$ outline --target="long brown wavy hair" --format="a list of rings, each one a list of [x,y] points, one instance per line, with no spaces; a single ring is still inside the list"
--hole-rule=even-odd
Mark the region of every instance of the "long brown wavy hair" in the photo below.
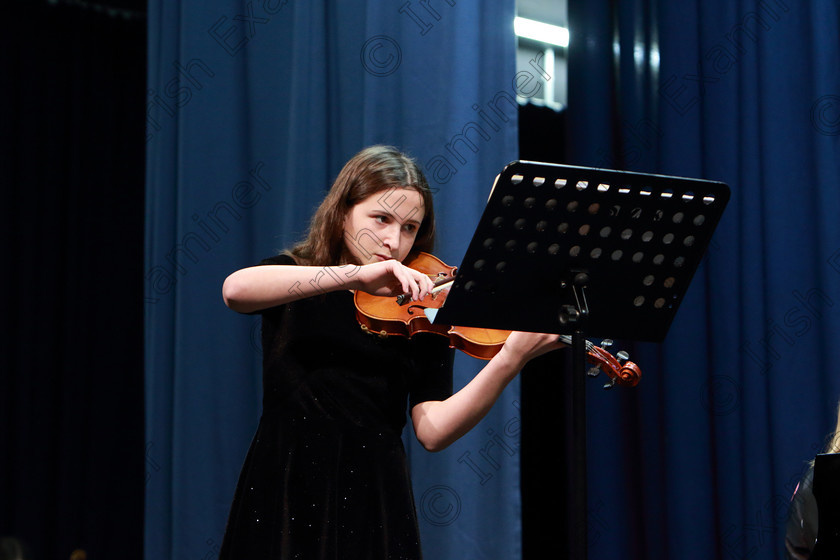
[[[372,195],[395,188],[412,188],[421,194],[425,212],[412,251],[432,251],[435,235],[435,223],[432,194],[425,177],[415,160],[391,146],[376,145],[364,149],[348,161],[338,175],[330,190],[312,217],[306,238],[287,251],[299,264],[317,266],[337,265],[351,262],[352,258],[343,240],[345,217],[353,207]]]
[[[826,442],[823,448],[819,453],[829,454],[840,453],[840,404],[838,404],[837,412],[836,425],[834,431],[827,436],[826,437]],[[811,468],[815,463],[815,458],[810,461]]]
[[[823,453],[840,453],[840,405],[838,405],[837,418],[837,423],[834,431],[828,438],[825,450],[824,449]]]

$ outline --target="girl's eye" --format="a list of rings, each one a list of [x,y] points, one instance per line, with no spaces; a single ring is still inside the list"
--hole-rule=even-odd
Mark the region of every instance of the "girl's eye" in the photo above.
[[[387,215],[376,215],[372,218],[378,223],[383,224],[387,224],[391,223],[391,217]],[[418,225],[411,223],[407,223],[402,226],[402,230],[408,233],[415,233],[418,229]]]

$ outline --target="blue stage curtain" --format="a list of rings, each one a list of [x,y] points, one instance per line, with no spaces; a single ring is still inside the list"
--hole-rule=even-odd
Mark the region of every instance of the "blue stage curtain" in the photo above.
[[[569,163],[718,180],[729,183],[733,195],[706,258],[697,273],[663,345],[637,344],[634,356],[645,372],[640,387],[631,391],[589,392],[590,464],[589,542],[591,558],[697,559],[782,558],[785,521],[789,499],[801,475],[834,427],[840,380],[833,368],[833,341],[840,336],[840,163],[840,44],[837,39],[838,5],[834,0],[696,1],[679,2],[574,0],[570,4]]]
[[[149,2],[149,57],[146,120],[147,171],[145,283],[146,465],[145,558],[212,558],[218,551],[236,481],[261,410],[259,318],[234,314],[223,306],[220,289],[226,275],[283,249],[304,235],[309,217],[344,162],[363,147],[376,143],[393,144],[415,156],[426,169],[435,194],[440,227],[439,255],[458,265],[497,173],[517,156],[517,94],[535,95],[542,70],[540,58],[524,73],[516,74],[512,0],[485,5],[477,1],[407,2],[172,1]],[[514,383],[479,427],[442,454],[428,454],[409,444],[425,553],[430,558],[517,558],[520,554],[518,443],[518,385]],[[478,361],[459,357],[456,385],[461,386],[477,371]]]

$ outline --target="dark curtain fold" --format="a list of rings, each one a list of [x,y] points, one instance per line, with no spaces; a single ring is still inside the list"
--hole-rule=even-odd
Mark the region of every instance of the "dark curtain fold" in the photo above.
[[[0,351],[0,535],[15,536],[27,544],[33,558],[68,558],[74,549],[83,549],[92,557],[140,558],[142,547],[143,453],[142,334],[143,104],[145,76],[145,21],[143,4],[105,7],[17,1],[4,7],[0,36],[3,86],[0,90],[4,115],[0,122],[0,179],[4,194],[0,207],[0,228],[5,265],[3,269]]]
[[[797,4],[778,0],[726,2],[570,2],[569,163],[719,180],[730,184],[733,197],[663,345],[635,344],[634,357],[644,370],[642,384],[635,391],[589,392],[590,550],[592,558],[780,558],[788,503],[796,483],[834,425],[840,381],[830,370],[831,340],[838,335],[838,213],[840,209],[838,147],[840,45],[835,34],[840,18],[836,2],[817,0]]]

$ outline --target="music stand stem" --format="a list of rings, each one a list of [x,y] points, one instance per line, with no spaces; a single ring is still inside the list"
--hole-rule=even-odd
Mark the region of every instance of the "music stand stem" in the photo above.
[[[574,533],[571,537],[571,553],[570,558],[585,560],[587,556],[587,486],[586,401],[585,385],[586,377],[586,343],[582,329],[576,329],[572,336],[572,418],[573,438],[572,507]]]

